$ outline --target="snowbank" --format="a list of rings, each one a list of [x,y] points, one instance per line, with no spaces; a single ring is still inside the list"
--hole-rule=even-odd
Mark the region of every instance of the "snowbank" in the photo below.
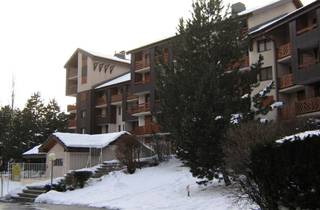
[[[320,136],[320,130],[313,130],[311,131],[307,131],[299,133],[289,136],[287,136],[283,138],[276,141],[276,143],[280,143],[280,144],[285,142],[286,141],[294,141],[298,139],[299,140],[303,140],[308,137],[316,136]]]
[[[35,202],[44,203],[74,205],[81,205],[93,207],[101,207],[128,210],[204,210],[212,209],[219,210],[240,210],[239,206],[233,206],[233,201],[228,191],[224,186],[217,183],[207,187],[201,187],[196,184],[196,180],[186,167],[181,167],[181,162],[175,159],[156,167],[146,168],[138,171],[132,175],[125,174],[120,171],[111,173],[103,177],[101,181],[90,181],[87,187],[73,191],[69,191],[64,193],[53,191],[40,195]],[[186,186],[190,184],[191,192],[191,197],[187,197]],[[243,209],[249,209],[248,207]]]

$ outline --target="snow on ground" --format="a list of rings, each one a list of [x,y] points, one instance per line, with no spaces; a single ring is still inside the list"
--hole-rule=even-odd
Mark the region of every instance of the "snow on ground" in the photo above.
[[[0,198],[1,196],[1,189],[3,189],[3,192],[2,197],[4,197],[8,195],[9,194],[14,195],[21,191],[20,189],[25,186],[21,182],[17,182],[9,180],[8,181],[8,177],[4,177],[3,180],[3,184],[0,180]]]
[[[40,195],[35,202],[56,204],[77,205],[83,205],[93,207],[102,207],[114,209],[133,210],[206,210],[210,209],[221,210],[240,210],[239,206],[235,206],[228,190],[224,186],[217,183],[207,187],[198,186],[195,179],[186,167],[181,167],[181,162],[173,158],[170,162],[163,163],[159,166],[137,170],[135,174],[131,175],[125,174],[121,171],[113,172],[108,175],[103,177],[101,181],[91,180],[85,188],[62,193],[62,192],[51,191],[45,194]],[[191,192],[191,197],[187,197],[186,186],[190,184]],[[251,209],[247,207],[245,209]]]
[[[304,140],[305,138],[315,136],[320,136],[320,130],[313,130],[311,131],[307,131],[299,133],[289,136],[287,136],[283,138],[276,141],[277,143],[281,143],[280,144],[285,142],[286,141]]]

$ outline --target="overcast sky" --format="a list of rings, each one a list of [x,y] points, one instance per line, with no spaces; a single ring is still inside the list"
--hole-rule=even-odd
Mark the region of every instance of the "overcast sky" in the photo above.
[[[187,17],[190,13],[192,0],[27,0],[9,0],[0,2],[0,82],[0,106],[10,103],[12,76],[15,78],[16,107],[22,107],[33,92],[40,91],[44,99],[56,98],[64,111],[67,104],[75,102],[74,98],[65,96],[65,71],[63,67],[76,48],[80,48],[111,55],[116,51],[129,50],[175,34],[178,21],[180,17]],[[241,0],[249,8],[264,4],[270,0],[259,1],[249,0]],[[234,3],[240,0],[225,0],[225,3]],[[303,3],[309,3],[314,0],[304,0]]]

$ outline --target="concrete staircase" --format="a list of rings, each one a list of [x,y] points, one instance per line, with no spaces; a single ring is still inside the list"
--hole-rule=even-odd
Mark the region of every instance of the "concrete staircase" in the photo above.
[[[11,198],[16,201],[21,202],[34,202],[35,199],[41,194],[46,193],[46,190],[44,186],[27,186],[23,191],[22,193],[18,193],[18,196],[12,196]]]
[[[101,166],[97,168],[95,172],[92,176],[92,178],[99,178],[110,173],[111,172],[116,170],[120,170],[123,169],[123,166],[118,163],[110,163],[104,162],[104,163],[100,165]]]

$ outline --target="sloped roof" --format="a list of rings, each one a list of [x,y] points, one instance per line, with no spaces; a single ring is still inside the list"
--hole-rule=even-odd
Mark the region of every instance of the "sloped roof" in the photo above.
[[[313,9],[320,7],[320,1],[317,0],[296,10],[289,13],[281,17],[270,22],[268,22],[249,32],[249,35],[254,36],[257,34],[262,33],[266,31],[270,31],[277,27],[286,23],[292,20],[298,16],[307,12],[308,12]]]
[[[72,55],[68,60],[65,65],[66,68],[68,65],[74,57],[78,55],[78,51],[79,52],[86,54],[88,56],[111,61],[118,62],[126,64],[130,64],[131,62],[131,61],[127,59],[123,59],[115,56],[109,55],[105,55],[103,54],[90,51],[84,50],[80,48],[78,48]]]
[[[38,145],[34,147],[27,151],[22,154],[23,156],[28,155],[42,155],[47,153],[40,152],[39,149],[42,145]]]
[[[289,2],[293,2],[297,8],[299,8],[303,6],[303,5],[300,0],[275,0],[271,1],[270,3],[270,1],[263,5],[247,9],[239,13],[238,14],[238,15],[243,16],[243,15],[247,15],[251,14],[255,12],[262,12],[264,10],[274,7],[276,7]]]
[[[85,134],[65,133],[61,133],[59,132],[51,134],[58,139],[65,147],[70,148],[103,148],[107,146],[116,140],[121,136],[125,134],[131,135],[131,134],[125,131],[121,131],[123,132],[108,133],[104,134],[97,134],[93,135]]]
[[[105,82],[104,83],[99,85],[100,86],[95,87],[95,89],[99,89],[102,88],[107,87],[118,84],[130,81],[131,79],[131,74],[130,72],[125,74],[124,74],[118,77]]]

